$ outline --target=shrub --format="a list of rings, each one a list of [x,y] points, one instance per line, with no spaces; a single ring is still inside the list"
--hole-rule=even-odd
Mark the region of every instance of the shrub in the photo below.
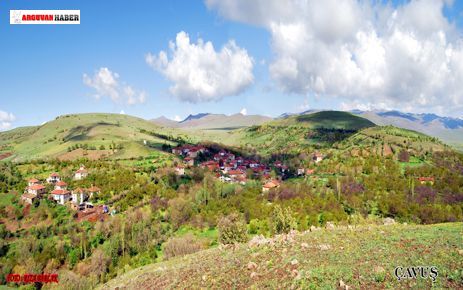
[[[229,215],[221,218],[218,223],[219,239],[220,243],[225,244],[229,244],[246,242],[248,239],[247,232],[247,228],[246,224],[244,220],[238,213],[233,213]]]
[[[296,230],[297,224],[296,220],[293,216],[291,212],[290,208],[286,208],[282,209],[279,205],[276,205],[273,211],[272,218],[272,227],[274,234],[287,233],[295,228]]]
[[[195,237],[191,234],[188,234],[181,237],[172,237],[165,243],[163,252],[165,259],[169,259],[176,256],[182,256],[193,253],[197,252],[203,248],[202,243]]]

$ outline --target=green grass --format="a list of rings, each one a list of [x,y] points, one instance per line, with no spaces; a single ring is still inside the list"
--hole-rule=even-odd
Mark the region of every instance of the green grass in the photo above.
[[[0,193],[0,206],[7,206],[12,204],[12,200],[15,196],[15,194],[11,193]]]
[[[347,112],[335,111],[323,111],[320,112],[293,117],[297,122],[309,123],[313,128],[327,128],[340,129],[357,130],[369,127],[372,127],[376,125],[367,119],[354,115]]]
[[[61,116],[40,126],[20,128],[6,132],[0,133],[2,151],[12,151],[15,155],[13,159],[16,161],[21,161],[42,158],[54,158],[67,153],[67,148],[77,144],[86,144],[89,146],[95,146],[98,150],[102,144],[107,150],[112,143],[121,144],[124,148],[113,155],[109,158],[121,159],[142,156],[147,156],[154,151],[159,151],[158,148],[152,148],[143,144],[144,139],[152,144],[166,144],[175,145],[175,143],[149,134],[141,133],[141,130],[152,132],[160,133],[164,135],[173,135],[180,134],[178,130],[159,127],[148,121],[138,118],[126,115],[114,114],[93,113],[89,114],[77,114]]]
[[[463,256],[459,251],[463,250],[463,223],[449,223],[447,224],[425,225],[360,226],[354,229],[339,227],[333,230],[323,230],[298,234],[287,242],[276,242],[272,245],[252,246],[245,244],[241,244],[235,247],[215,248],[167,261],[138,268],[108,282],[102,289],[113,289],[117,287],[133,289],[152,288],[255,288],[286,289],[290,288],[313,289],[335,289],[341,280],[354,289],[393,289],[404,288],[427,289],[432,286],[436,288],[458,288],[463,286]],[[407,280],[398,282],[394,275],[394,269],[398,266],[437,266],[439,275],[433,286],[430,279]],[[250,262],[255,263],[257,268],[247,269]]]

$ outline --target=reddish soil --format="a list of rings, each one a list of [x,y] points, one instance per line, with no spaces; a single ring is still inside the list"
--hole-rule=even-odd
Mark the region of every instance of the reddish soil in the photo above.
[[[7,152],[5,153],[1,153],[0,156],[0,160],[10,157],[10,156],[14,154],[11,152]]]

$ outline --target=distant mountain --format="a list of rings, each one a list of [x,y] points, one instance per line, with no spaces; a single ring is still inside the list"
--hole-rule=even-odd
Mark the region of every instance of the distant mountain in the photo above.
[[[229,115],[221,114],[201,113],[194,115],[190,115],[182,121],[178,122],[162,117],[151,120],[151,121],[160,126],[175,128],[192,129],[207,129],[211,130],[213,129],[228,130],[262,124],[268,121],[272,120],[272,118],[258,115],[244,115],[240,113]]]
[[[193,115],[191,114],[183,120],[178,123],[184,123],[189,121],[196,120],[200,119],[209,115],[212,115],[209,113],[201,113]]]

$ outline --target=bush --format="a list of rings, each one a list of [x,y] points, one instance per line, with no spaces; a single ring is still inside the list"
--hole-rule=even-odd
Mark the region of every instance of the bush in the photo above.
[[[246,224],[244,220],[238,213],[233,213],[229,215],[221,218],[218,223],[219,239],[220,243],[225,244],[229,244],[247,242],[248,238],[247,232],[247,228]]]
[[[191,233],[181,237],[172,237],[165,243],[163,252],[165,259],[169,259],[176,256],[182,256],[193,253],[197,252],[203,248],[202,243],[195,237]]]
[[[272,225],[273,233],[276,234],[287,233],[292,230],[297,228],[297,223],[291,212],[290,208],[286,208],[282,209],[279,205],[276,205],[273,212],[272,217]]]

